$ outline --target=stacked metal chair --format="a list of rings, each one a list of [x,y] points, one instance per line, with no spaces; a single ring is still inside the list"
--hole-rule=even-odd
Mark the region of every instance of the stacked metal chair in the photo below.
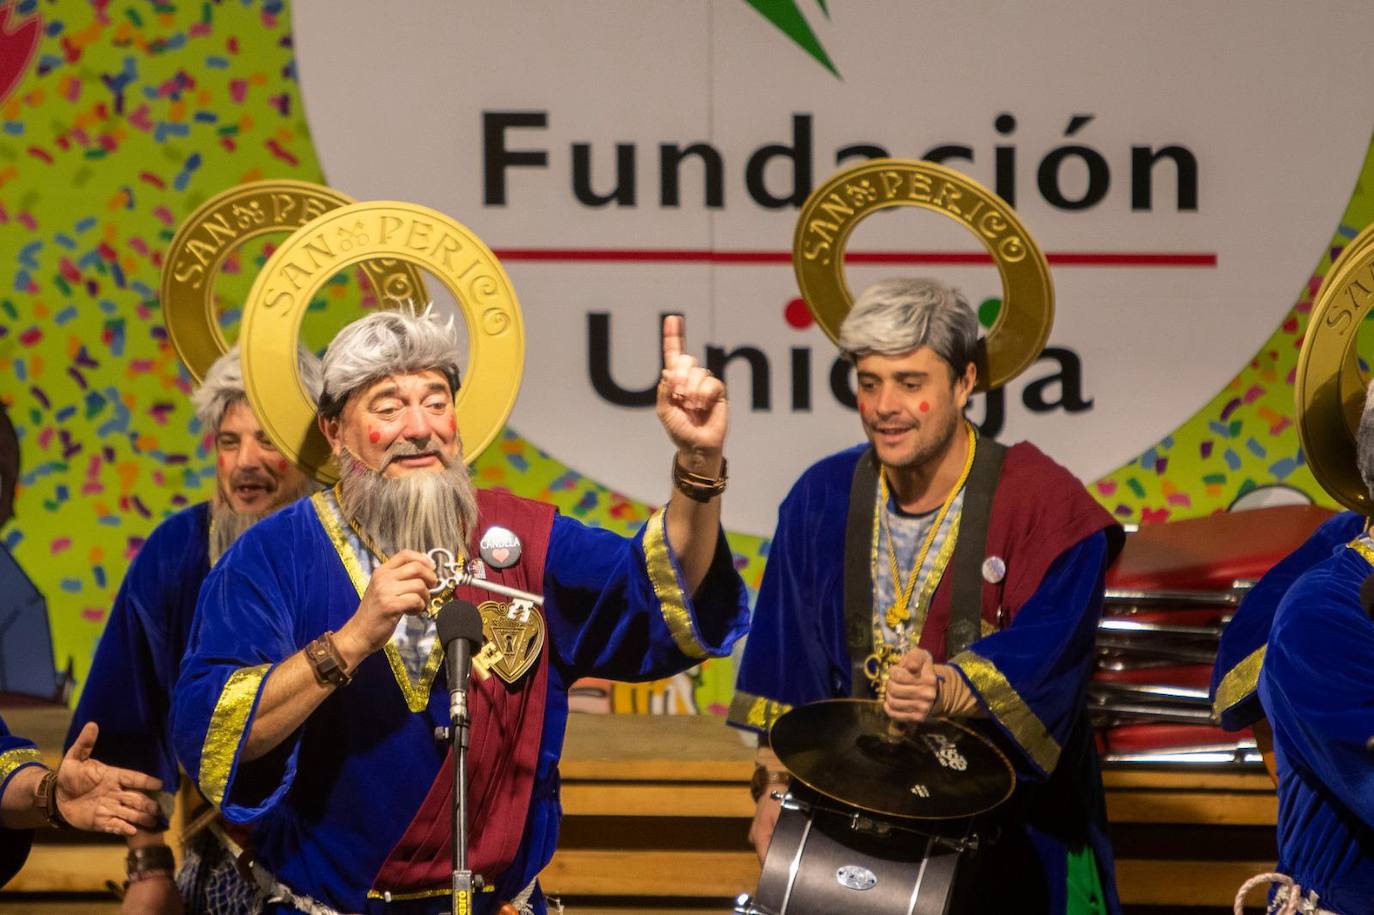
[[[1252,732],[1224,732],[1212,722],[1208,688],[1220,634],[1249,588],[1273,565],[1301,544],[1332,512],[1314,506],[1280,506],[1204,517],[1143,527],[1129,534],[1123,553],[1108,575],[1104,614],[1098,630],[1096,669],[1088,691],[1089,708],[1104,762],[1170,765],[1259,766],[1261,761]]]

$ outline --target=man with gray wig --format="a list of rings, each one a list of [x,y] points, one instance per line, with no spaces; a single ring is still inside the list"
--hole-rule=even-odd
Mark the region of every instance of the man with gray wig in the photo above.
[[[340,468],[339,485],[252,528],[211,575],[202,591],[196,633],[177,688],[177,755],[231,822],[251,823],[262,881],[273,888],[269,912],[434,912],[437,896],[450,893],[452,767],[434,730],[449,723],[449,697],[431,608],[450,598],[481,603],[488,641],[481,666],[492,675],[468,684],[472,747],[468,765],[471,868],[491,891],[477,895],[472,911],[546,912],[535,878],[553,855],[558,825],[557,774],[572,682],[584,676],[652,681],[724,654],[748,625],[745,592],[719,524],[727,409],[722,383],[682,351],[682,319],[665,321],[657,414],[675,451],[670,498],[632,539],[589,528],[544,505],[500,491],[474,489],[468,477],[455,411],[459,341],[453,325],[427,312],[377,312],[343,329],[326,352],[319,420]],[[438,561],[479,578],[543,596],[542,606],[497,596],[472,585],[438,587]]]
[[[1349,914],[1374,912],[1374,684],[1374,633],[1368,588],[1374,569],[1374,539],[1366,528],[1314,565],[1284,592],[1275,611],[1258,680],[1258,698],[1271,727],[1278,782],[1278,867],[1284,883],[1272,896],[1270,910]],[[1365,486],[1374,498],[1374,388],[1371,384],[1357,432],[1357,462]]]
[[[840,329],[840,347],[857,372],[857,412],[868,442],[823,459],[805,472],[782,503],[729,716],[730,723],[765,734],[775,719],[794,706],[844,696],[879,699],[894,722],[919,722],[933,716],[968,719],[1000,745],[1016,767],[1019,784],[1004,837],[980,850],[971,898],[957,903],[960,912],[1119,912],[1092,738],[1083,707],[1107,565],[1121,544],[1121,530],[1072,475],[1027,442],[1007,448],[980,437],[963,414],[978,379],[978,321],[962,295],[934,279],[891,279],[872,286],[859,297]],[[764,748],[759,755],[753,788],[757,811],[749,837],[764,860],[780,810],[769,786],[789,780],[778,759]]]
[[[191,397],[201,432],[211,437],[216,458],[215,491],[210,501],[197,503],[167,518],[153,530],[130,566],[107,621],[66,741],[71,746],[87,722],[98,722],[103,737],[95,758],[152,775],[174,792],[180,779],[170,740],[171,695],[190,632],[197,595],[210,569],[250,525],[311,491],[311,482],[276,450],[247,402],[237,345],[215,361]],[[260,901],[256,888],[244,882],[210,830],[186,837],[187,858],[173,883],[173,858],[160,830],[141,830],[129,839],[128,884],[123,909],[127,913],[257,912]],[[298,362],[306,386],[317,391],[320,381],[319,361],[303,350]]]

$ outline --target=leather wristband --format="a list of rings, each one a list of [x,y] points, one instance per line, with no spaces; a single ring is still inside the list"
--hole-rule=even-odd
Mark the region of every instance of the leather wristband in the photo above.
[[[48,770],[35,788],[35,806],[42,811],[48,824],[55,828],[69,828],[69,824],[62,815],[58,806],[57,791],[57,770]]]
[[[175,870],[175,861],[172,850],[167,845],[154,845],[129,849],[126,858],[126,875],[130,882],[161,876],[171,877]]]
[[[311,666],[317,681],[322,685],[346,686],[353,679],[346,671],[345,662],[334,644],[332,631],[327,631],[308,644],[303,651]]]
[[[713,478],[690,472],[682,467],[676,454],[674,455],[672,474],[673,482],[678,491],[695,501],[705,503],[721,495],[725,490],[728,477],[728,463],[722,456],[720,477]]]
[[[787,772],[770,770],[763,765],[756,765],[750,784],[750,793],[755,804],[759,801],[767,789],[775,785],[786,786],[790,784],[790,777]]]

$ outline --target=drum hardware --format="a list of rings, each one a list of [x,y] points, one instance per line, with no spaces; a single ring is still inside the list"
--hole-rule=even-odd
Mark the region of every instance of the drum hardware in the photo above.
[[[810,800],[803,800],[790,793],[773,792],[772,797],[780,801],[784,809],[798,812],[808,816],[819,810],[848,819],[849,828],[855,832],[878,837],[886,837],[898,832],[910,834],[927,840],[955,852],[976,851],[981,841],[978,835],[953,836],[922,830],[912,825],[915,821],[899,823],[868,816],[856,810],[842,805],[825,803],[820,797]]]
[[[748,894],[742,894],[736,899],[735,906],[732,911],[734,915],[780,915],[772,910],[761,907],[754,903]]]

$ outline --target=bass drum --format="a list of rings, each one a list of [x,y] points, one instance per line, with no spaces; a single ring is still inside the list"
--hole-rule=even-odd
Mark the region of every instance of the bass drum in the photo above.
[[[871,817],[795,785],[785,798],[751,907],[742,910],[765,915],[835,915],[839,913],[879,913],[883,915],[952,915],[960,910],[955,906],[970,873],[977,842],[969,820],[922,823],[918,831],[913,824]]]

